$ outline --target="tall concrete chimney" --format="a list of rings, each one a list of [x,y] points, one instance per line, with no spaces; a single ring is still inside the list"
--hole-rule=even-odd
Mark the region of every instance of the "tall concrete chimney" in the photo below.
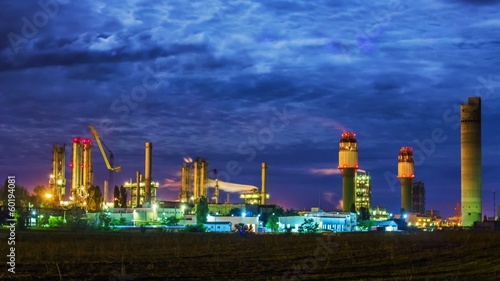
[[[342,174],[343,184],[343,212],[351,212],[352,207],[355,206],[355,179],[356,171],[358,168],[358,156],[357,141],[355,138],[356,134],[347,132],[342,134],[342,139],[340,140],[339,155],[339,168]]]
[[[412,212],[412,201],[413,203],[412,195],[412,191],[414,176],[414,165],[413,148],[409,147],[402,147],[398,156],[398,177],[401,183],[401,191],[402,195],[401,204],[406,213]]]
[[[461,202],[462,226],[473,226],[475,221],[481,221],[482,217],[482,169],[481,165],[482,160],[481,141],[481,97],[469,97],[467,104],[461,104]]]
[[[262,169],[261,188],[261,205],[266,205],[267,187],[267,163],[262,163]]]
[[[151,185],[152,177],[151,179],[152,167],[152,143],[148,142],[145,145],[145,180],[144,178],[145,184],[145,198],[144,203],[151,204]]]

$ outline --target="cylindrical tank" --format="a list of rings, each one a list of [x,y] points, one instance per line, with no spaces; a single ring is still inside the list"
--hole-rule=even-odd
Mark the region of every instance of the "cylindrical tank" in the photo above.
[[[462,226],[473,226],[475,221],[481,221],[482,217],[482,169],[481,164],[482,160],[481,141],[481,97],[469,97],[467,104],[461,104],[461,174]]]

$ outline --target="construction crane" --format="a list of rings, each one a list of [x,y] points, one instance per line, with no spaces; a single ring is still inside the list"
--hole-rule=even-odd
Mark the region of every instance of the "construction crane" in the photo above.
[[[98,145],[106,165],[109,170],[109,176],[108,185],[112,190],[113,188],[113,172],[119,172],[121,171],[121,167],[114,167],[114,155],[112,152],[101,139],[98,133],[95,128],[91,125],[89,125],[89,127]],[[109,152],[109,161],[105,151],[104,148]],[[106,195],[105,193],[105,201],[106,199],[107,193]]]

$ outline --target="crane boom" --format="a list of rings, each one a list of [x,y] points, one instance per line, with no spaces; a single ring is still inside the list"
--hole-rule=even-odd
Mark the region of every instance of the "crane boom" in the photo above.
[[[112,167],[112,165],[108,159],[103,147],[103,144],[98,133],[95,128],[91,125],[89,125],[89,127],[98,145],[105,162],[106,165],[108,169],[114,171],[118,172],[121,171],[121,167]],[[111,155],[113,155],[111,151],[107,146],[105,147],[109,150]]]

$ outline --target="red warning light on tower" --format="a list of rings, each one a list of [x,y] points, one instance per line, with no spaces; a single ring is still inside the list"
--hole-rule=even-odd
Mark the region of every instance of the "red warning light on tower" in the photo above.
[[[356,134],[349,132],[344,132],[341,136],[339,147],[339,163],[338,168],[341,169],[351,168],[358,169],[358,156],[357,141],[355,138]]]
[[[398,156],[398,178],[413,178],[415,177],[414,172],[414,163],[413,148],[411,147],[402,147]]]

